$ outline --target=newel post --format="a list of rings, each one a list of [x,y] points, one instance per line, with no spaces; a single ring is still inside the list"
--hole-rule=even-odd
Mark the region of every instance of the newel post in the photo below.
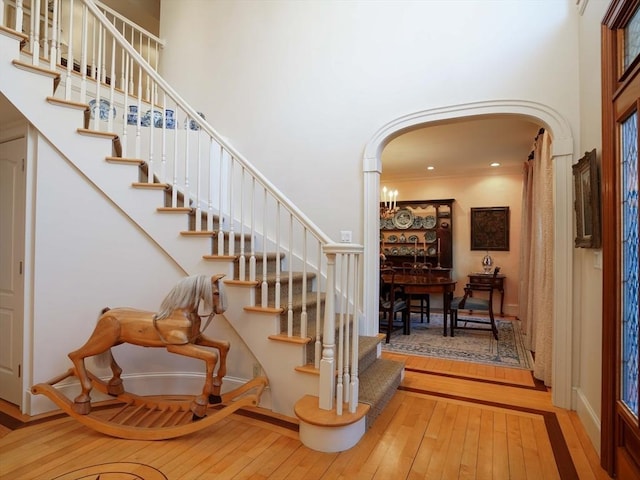
[[[336,260],[336,252],[329,252],[325,249],[325,254],[327,258],[325,310],[324,317],[322,357],[320,363],[319,407],[325,410],[332,410],[335,393],[335,352],[336,348],[335,341],[335,302],[336,280],[335,276]]]

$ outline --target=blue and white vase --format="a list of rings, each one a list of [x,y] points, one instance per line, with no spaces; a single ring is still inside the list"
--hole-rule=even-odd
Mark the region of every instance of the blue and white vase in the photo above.
[[[127,124],[130,125],[137,125],[138,117],[138,106],[136,105],[129,105],[129,111],[127,115]]]
[[[186,129],[188,124],[189,129],[193,131],[197,131],[200,130],[200,126],[198,124],[194,119],[189,118],[185,119],[185,127]],[[199,116],[203,119],[205,119],[205,115],[201,112],[197,112]]]
[[[109,121],[109,116],[111,113],[115,119],[116,111],[115,107],[111,107],[110,102],[104,99],[100,99],[99,106],[99,119],[102,121]],[[91,118],[94,119],[95,117],[95,112],[97,108],[95,99],[92,99],[89,103],[91,114]]]
[[[141,119],[141,126],[148,127],[152,125],[156,128],[161,128],[163,123],[163,115],[161,111],[157,110],[148,110]],[[153,119],[152,116],[152,111],[153,113]]]
[[[165,112],[165,124],[167,129],[175,129],[175,114],[174,110],[170,109],[166,109]]]

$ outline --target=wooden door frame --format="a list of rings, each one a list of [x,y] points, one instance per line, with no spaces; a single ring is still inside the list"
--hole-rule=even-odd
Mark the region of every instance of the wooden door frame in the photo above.
[[[629,87],[632,82],[640,84],[637,80],[640,75],[640,59],[636,59],[625,74],[619,78],[620,46],[621,37],[617,29],[624,27],[640,3],[640,0],[612,0],[603,20],[601,28],[602,75],[602,209],[607,214],[602,216],[603,250],[602,372],[601,464],[612,477],[619,472],[620,466],[617,456],[623,430],[629,436],[629,431],[621,423],[626,421],[619,413],[618,405],[620,386],[620,352],[618,346],[620,335],[621,302],[619,284],[621,276],[620,257],[620,213],[619,209],[620,181],[616,155],[618,138],[616,125],[623,112],[616,111],[615,104],[618,100],[626,100],[626,104],[633,104],[640,111],[636,102],[629,100],[629,96],[638,98],[640,93],[636,87]],[[638,442],[640,439],[630,438],[630,442]],[[628,463],[624,468],[632,468],[632,464]]]

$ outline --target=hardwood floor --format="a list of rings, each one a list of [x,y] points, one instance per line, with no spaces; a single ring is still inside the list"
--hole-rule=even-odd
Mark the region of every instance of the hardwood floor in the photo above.
[[[3,480],[52,479],[62,480],[93,479],[245,479],[435,479],[608,479],[575,413],[552,407],[550,391],[534,381],[529,371],[422,357],[408,357],[384,353],[385,358],[406,358],[405,377],[397,393],[360,442],[350,450],[338,453],[319,453],[304,447],[298,440],[296,420],[255,409],[235,413],[212,427],[182,438],[164,441],[122,440],[108,437],[88,429],[67,416],[22,417],[10,407],[0,405],[0,465],[0,476]]]

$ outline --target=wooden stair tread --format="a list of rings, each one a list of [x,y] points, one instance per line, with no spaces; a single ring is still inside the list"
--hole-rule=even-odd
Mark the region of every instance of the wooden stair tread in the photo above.
[[[309,337],[291,336],[284,334],[276,334],[274,335],[270,335],[267,337],[271,340],[283,342],[287,343],[302,344],[308,344],[313,340]]]
[[[24,48],[28,41],[28,35],[17,31],[7,27],[3,25],[0,25],[0,31],[9,36],[19,40],[20,44],[20,49]]]
[[[331,410],[320,409],[318,405],[318,397],[310,395],[306,395],[295,404],[294,410],[296,415],[300,420],[312,425],[334,427],[351,425],[364,417],[370,409],[369,405],[362,403],[357,404],[356,413],[350,413],[348,409],[348,404],[344,404],[342,415],[337,415],[335,408]]]
[[[213,236],[218,232],[216,231],[206,231],[200,230],[202,231],[182,231],[181,230],[180,235],[185,236],[190,236],[194,237],[201,236]]]
[[[146,189],[165,189],[169,188],[169,185],[165,183],[159,183],[137,182],[133,182],[131,186],[135,188]]]
[[[55,83],[56,79],[59,83],[60,75],[57,71],[31,64],[23,62],[19,60],[13,60],[12,63],[15,67],[25,70],[34,72],[51,77]]]
[[[107,162],[112,163],[128,164],[134,166],[141,166],[145,164],[144,160],[133,158],[117,157],[113,156],[109,156],[105,158]]]
[[[119,138],[117,133],[112,132],[108,132],[98,131],[90,129],[84,128],[78,128],[77,131],[79,134],[98,137],[102,138],[106,138],[114,140]]]
[[[85,110],[89,109],[89,105],[86,103],[78,102],[55,97],[49,95],[46,99],[48,103],[54,104],[59,106],[78,109]]]

